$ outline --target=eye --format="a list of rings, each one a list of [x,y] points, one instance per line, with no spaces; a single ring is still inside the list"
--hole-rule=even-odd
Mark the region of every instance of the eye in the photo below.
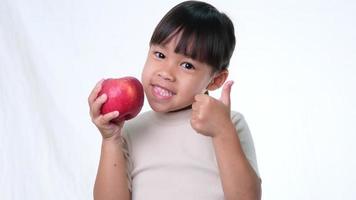
[[[185,62],[181,64],[182,67],[189,70],[195,69],[195,68],[191,63]]]
[[[155,54],[155,56],[160,59],[164,59],[165,57],[166,56],[162,53],[157,51],[153,53]]]

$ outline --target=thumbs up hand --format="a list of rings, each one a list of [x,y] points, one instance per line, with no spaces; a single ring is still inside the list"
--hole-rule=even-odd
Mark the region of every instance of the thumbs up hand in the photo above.
[[[231,105],[230,100],[231,86],[232,88],[233,81],[229,81],[224,84],[221,95],[220,99],[216,99],[207,95],[203,94],[199,94],[195,96],[195,101],[192,105],[192,115],[190,120],[192,128],[196,130],[197,132],[207,136],[215,137],[220,134],[223,134],[223,131],[225,128],[233,126],[230,116],[230,109]]]

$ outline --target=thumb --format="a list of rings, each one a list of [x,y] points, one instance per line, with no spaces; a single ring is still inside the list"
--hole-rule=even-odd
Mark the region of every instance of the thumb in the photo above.
[[[226,105],[230,107],[230,98],[231,88],[234,82],[232,81],[228,81],[224,84],[221,95],[220,100],[221,101]]]

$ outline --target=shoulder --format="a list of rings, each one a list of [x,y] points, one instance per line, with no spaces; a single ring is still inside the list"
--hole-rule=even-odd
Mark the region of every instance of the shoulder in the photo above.
[[[244,116],[242,113],[235,111],[231,111],[231,119],[236,128],[241,132],[242,131],[247,130],[248,132],[248,126]]]
[[[239,112],[233,111],[231,111],[231,119],[234,125],[241,142],[244,143],[252,143],[252,137],[249,126],[245,119],[244,115]]]
[[[140,114],[134,118],[130,120],[126,121],[124,127],[130,129],[143,127],[147,126],[147,125],[152,123],[153,117],[153,111],[147,111]]]
[[[230,116],[231,114],[231,118],[234,123],[239,121],[243,119],[244,119],[244,117],[242,113],[232,110]]]
[[[142,130],[149,127],[151,125],[155,123],[153,117],[153,111],[147,111],[140,114],[134,118],[125,122],[123,129],[123,132],[124,136],[128,134],[128,133],[141,132],[141,130]]]
[[[150,121],[151,120],[152,120],[153,115],[153,111],[147,111],[145,112],[144,112],[138,115],[134,118],[130,120],[126,121],[126,123],[124,123],[128,126],[131,126],[135,124],[135,126],[139,123],[146,123]]]

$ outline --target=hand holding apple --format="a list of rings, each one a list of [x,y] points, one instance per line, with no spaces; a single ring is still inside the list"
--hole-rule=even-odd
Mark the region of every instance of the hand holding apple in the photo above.
[[[120,141],[121,130],[123,126],[125,121],[134,117],[139,113],[143,105],[143,90],[140,82],[132,77],[126,77],[119,79],[111,79],[103,80],[99,81],[91,92],[88,98],[88,102],[90,109],[90,114],[92,121],[97,127],[101,133],[104,139],[112,139]],[[106,105],[105,107],[102,105]]]
[[[141,110],[143,106],[144,100],[144,93],[142,85],[139,80],[133,77],[121,77],[123,78],[107,79],[102,83],[102,88],[98,95],[106,94],[107,98],[106,102],[102,105],[101,110],[101,114],[109,113],[114,111],[118,111],[120,115],[112,121],[119,121],[128,120],[133,118],[138,115]]]

